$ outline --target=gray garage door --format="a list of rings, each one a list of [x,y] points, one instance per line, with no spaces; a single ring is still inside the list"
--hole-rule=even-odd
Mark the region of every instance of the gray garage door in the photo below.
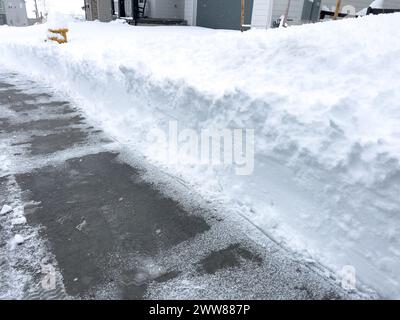
[[[198,0],[197,5],[197,25],[199,26],[218,29],[227,29],[240,30],[241,0]],[[253,5],[253,0],[245,0],[245,24],[250,24],[251,20]]]

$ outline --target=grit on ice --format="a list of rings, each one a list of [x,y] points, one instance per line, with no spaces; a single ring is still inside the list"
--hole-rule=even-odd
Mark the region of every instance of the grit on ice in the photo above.
[[[158,304],[157,303],[155,307],[150,307],[149,315],[172,315],[178,317],[176,318],[180,318],[183,312],[184,307],[165,307],[161,306]]]

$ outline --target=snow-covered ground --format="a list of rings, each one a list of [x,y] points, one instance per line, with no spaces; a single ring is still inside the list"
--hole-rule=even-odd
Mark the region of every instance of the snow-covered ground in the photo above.
[[[134,152],[140,152],[152,163],[175,176],[210,200],[241,208],[243,215],[274,238],[305,256],[317,260],[339,273],[348,264],[355,268],[359,282],[368,285],[385,297],[400,298],[400,142],[400,59],[400,13],[264,31],[254,30],[248,32],[218,31],[192,27],[131,27],[121,23],[70,22],[69,44],[59,45],[45,42],[46,25],[23,28],[0,27],[0,64],[33,78],[49,83],[74,99],[88,116]],[[153,128],[167,129],[170,120],[176,120],[180,129],[225,128],[246,128],[255,130],[255,169],[250,176],[237,176],[231,167],[171,163],[165,153],[156,151],[145,135]]]

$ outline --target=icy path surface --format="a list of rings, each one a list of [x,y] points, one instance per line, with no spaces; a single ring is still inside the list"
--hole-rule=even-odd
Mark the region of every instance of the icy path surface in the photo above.
[[[51,299],[70,298],[140,299],[144,298],[259,299],[337,299],[362,297],[354,292],[345,292],[340,285],[340,280],[329,276],[329,272],[305,261],[301,261],[272,241],[247,221],[236,214],[211,205],[177,181],[135,157],[118,143],[112,141],[101,131],[89,124],[79,110],[46,87],[26,80],[15,74],[0,74],[0,151],[4,158],[0,164],[0,207],[7,206],[0,218],[0,298]],[[54,287],[47,281],[50,269],[54,278]],[[23,239],[17,243],[12,242],[16,234]]]
[[[348,264],[355,268],[358,281],[373,287],[383,297],[400,298],[400,205],[399,201],[400,181],[400,124],[400,90],[400,14],[393,14],[289,28],[285,30],[253,31],[244,33],[177,27],[134,28],[118,23],[70,23],[70,44],[59,46],[43,42],[46,25],[20,29],[0,27],[0,63],[50,85],[73,98],[87,116],[136,154],[142,153],[148,161],[172,175],[181,179],[182,183],[208,200],[240,213],[271,237],[312,260],[322,263],[338,274]],[[164,154],[155,153],[145,135],[154,127],[165,130],[170,120],[177,120],[181,129],[222,128],[250,128],[256,131],[255,171],[251,176],[240,177],[225,169],[169,163]]]

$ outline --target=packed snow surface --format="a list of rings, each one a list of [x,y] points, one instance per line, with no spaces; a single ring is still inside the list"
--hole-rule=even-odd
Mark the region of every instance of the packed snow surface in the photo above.
[[[229,206],[240,206],[244,215],[272,237],[295,250],[324,264],[339,273],[348,265],[355,267],[358,282],[368,285],[385,297],[400,298],[400,90],[400,13],[271,30],[254,30],[244,33],[188,27],[131,27],[118,21],[106,24],[96,22],[69,23],[69,43],[64,45],[45,43],[46,25],[23,28],[0,27],[0,64],[19,72],[51,84],[74,99],[93,121],[100,123],[108,132],[135,152],[140,152],[152,163],[175,175],[211,201],[224,201]],[[179,128],[199,131],[203,128],[247,128],[255,131],[255,166],[252,175],[238,176],[231,167],[172,163],[164,153],[154,148],[145,136],[155,127],[166,131],[170,120],[177,121]]]

